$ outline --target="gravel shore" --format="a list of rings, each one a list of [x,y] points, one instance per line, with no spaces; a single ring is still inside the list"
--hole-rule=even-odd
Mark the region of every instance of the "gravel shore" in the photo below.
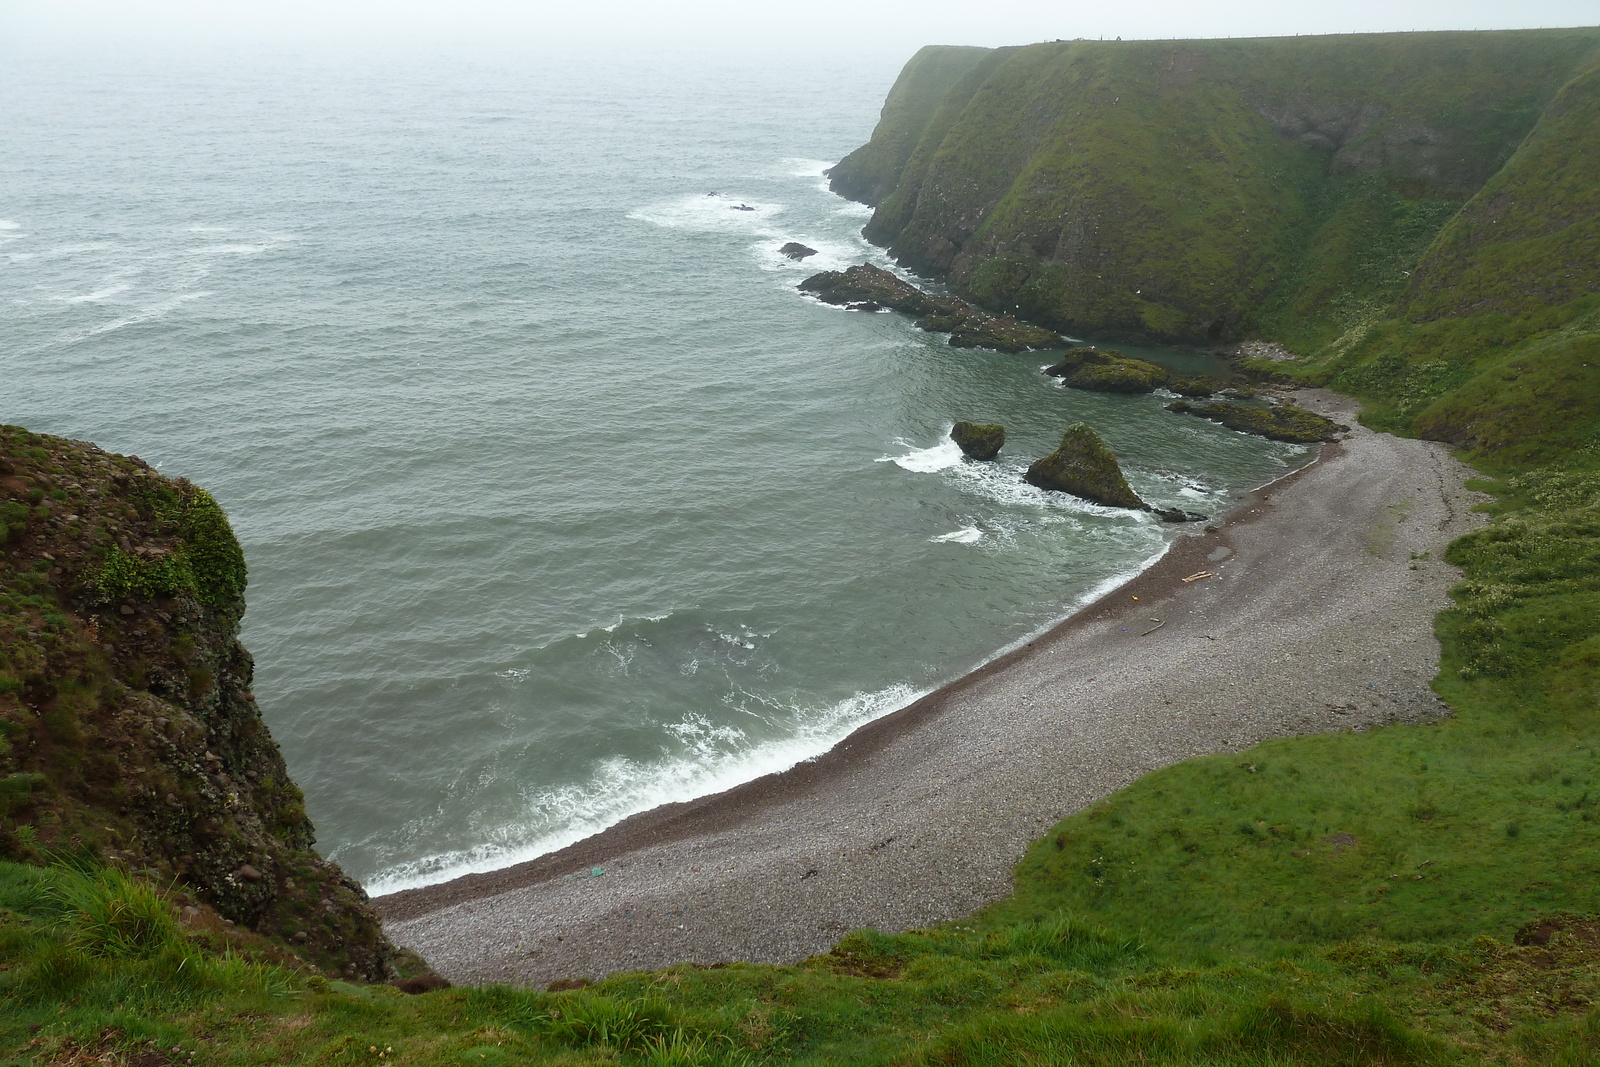
[[[1181,536],[1156,566],[1028,645],[856,732],[824,756],[718,795],[651,811],[562,851],[513,868],[375,900],[393,940],[417,950],[452,981],[530,984],[694,961],[792,962],[829,948],[851,928],[900,930],[960,917],[1011,891],[1013,867],[1027,845],[1056,821],[1155,769],[1194,755],[1238,750],[1265,738],[1424,720],[1448,713],[1428,687],[1439,657],[1431,622],[1456,574],[1438,558],[1445,545],[1483,520],[1470,509],[1482,498],[1462,488],[1470,472],[1439,445],[1373,433],[1355,424],[1353,402],[1323,391],[1302,391],[1299,402],[1356,427],[1345,441],[1324,446],[1321,461],[1251,496],[1225,521],[1197,536]],[[1204,569],[1215,577],[1181,581]]]

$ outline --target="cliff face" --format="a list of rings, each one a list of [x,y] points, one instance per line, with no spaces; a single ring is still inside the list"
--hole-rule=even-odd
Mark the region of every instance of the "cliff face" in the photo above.
[[[53,852],[89,854],[186,890],[228,920],[279,941],[326,970],[370,981],[390,976],[395,955],[358,885],[312,851],[313,827],[251,694],[252,659],[237,639],[246,578],[243,555],[221,510],[207,493],[184,480],[164,478],[135,457],[111,455],[87,444],[0,426],[0,855],[28,861]]]
[[[834,189],[877,206],[866,233],[914,270],[947,277],[954,291],[990,309],[1006,309],[1055,329],[1154,340],[1227,340],[1260,330],[1273,316],[1321,320],[1326,333],[1340,332],[1335,297],[1384,306],[1405,286],[1405,275],[1443,223],[1498,175],[1600,43],[1600,30],[1567,30],[1179,42],[1065,42],[991,51],[923,49],[896,83],[871,142],[833,168]]]

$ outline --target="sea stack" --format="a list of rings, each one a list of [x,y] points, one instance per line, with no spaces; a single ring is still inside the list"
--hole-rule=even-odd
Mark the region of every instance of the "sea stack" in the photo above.
[[[1028,483],[1043,489],[1067,492],[1102,505],[1140,510],[1150,510],[1148,505],[1134,493],[1126,481],[1115,456],[1094,429],[1081,422],[1069,427],[1056,451],[1032,464],[1024,476]]]
[[[962,421],[957,421],[950,432],[951,438],[961,449],[965,455],[978,460],[989,460],[994,458],[1004,445],[1005,435],[1003,426],[999,424],[979,424]]]

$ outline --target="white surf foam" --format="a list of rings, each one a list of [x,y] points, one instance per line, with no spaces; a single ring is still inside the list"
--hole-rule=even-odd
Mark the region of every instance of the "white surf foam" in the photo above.
[[[552,852],[597,833],[639,812],[716,793],[821,755],[861,725],[909,704],[927,692],[896,684],[876,692],[860,693],[823,709],[787,708],[769,698],[745,695],[757,707],[744,709],[764,719],[776,709],[801,726],[792,738],[756,745],[737,727],[712,723],[705,715],[692,714],[664,728],[682,744],[682,751],[650,762],[614,757],[600,763],[586,782],[529,794],[522,817],[492,833],[490,840],[472,848],[434,854],[384,870],[368,881],[367,890],[375,896],[435,884],[468,874],[501,869]]]
[[[786,210],[784,205],[743,198],[735,194],[712,193],[687,196],[638,208],[628,213],[628,218],[668,228],[688,230],[694,232],[751,232],[767,237],[777,236],[772,222]]]
[[[129,291],[132,286],[126,283],[117,283],[86,294],[71,296],[59,296],[50,298],[58,302],[70,304],[92,303],[104,301]]]
[[[826,171],[834,165],[834,161],[828,161],[795,157],[783,159],[780,165],[784,168],[783,172],[786,176],[799,177],[824,177]]]
[[[758,242],[752,247],[760,268],[765,271],[803,274],[808,275],[827,270],[842,270],[859,263],[871,250],[862,240],[844,241],[787,234]],[[791,259],[779,250],[791,240],[815,249],[815,253],[800,260]],[[785,279],[785,286],[793,284],[792,280]]]
[[[975,526],[968,526],[961,529],[929,538],[930,543],[948,543],[971,544],[981,541],[984,536],[982,530]]]
[[[875,462],[892,462],[903,469],[918,473],[933,473],[944,470],[961,463],[963,455],[958,445],[947,437],[934,445],[924,448],[916,448],[903,439],[896,439],[896,445],[913,449],[904,455],[879,457]]]

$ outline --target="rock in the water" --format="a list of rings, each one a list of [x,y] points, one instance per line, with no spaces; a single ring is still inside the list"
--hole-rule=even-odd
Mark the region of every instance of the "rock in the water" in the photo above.
[[[1118,393],[1148,393],[1166,384],[1172,376],[1167,369],[1156,364],[1126,356],[1119,352],[1091,347],[1070,349],[1061,361],[1045,370],[1045,374],[1061,378],[1068,387],[1094,391]]]
[[[1232,401],[1221,401],[1203,404],[1192,404],[1180,399],[1166,406],[1169,411],[1192,414],[1221,424],[1233,430],[1260,435],[1275,440],[1298,443],[1310,443],[1329,440],[1349,427],[1295,405],[1283,404],[1267,407]]]
[[[817,254],[817,250],[797,242],[787,242],[778,251],[791,260],[802,261],[810,256]]]
[[[1083,423],[1076,423],[1067,430],[1057,451],[1031,464],[1024,477],[1028,483],[1044,489],[1063,491],[1103,505],[1141,510],[1150,510],[1127,484],[1116,458],[1095,430]]]
[[[805,279],[798,287],[826,303],[856,308],[869,304],[884,307],[916,317],[918,327],[933,332],[949,332],[951,346],[991,348],[1008,352],[1059,347],[1062,343],[1059,335],[1008,316],[992,316],[956,298],[929,294],[888,271],[869,264],[860,264],[842,272],[826,271]]]
[[[1209,376],[1176,378],[1167,384],[1167,388],[1183,397],[1192,398],[1202,398],[1214,395],[1224,389],[1224,383],[1219,379]]]
[[[958,420],[954,425],[950,435],[952,439],[961,449],[964,454],[977,460],[988,460],[994,458],[1004,445],[1005,435],[1003,426],[999,424],[977,424]]]
[[[1199,513],[1190,512],[1179,509],[1172,509],[1150,508],[1154,513],[1165,522],[1172,523],[1179,523],[1205,521],[1210,517]]]

